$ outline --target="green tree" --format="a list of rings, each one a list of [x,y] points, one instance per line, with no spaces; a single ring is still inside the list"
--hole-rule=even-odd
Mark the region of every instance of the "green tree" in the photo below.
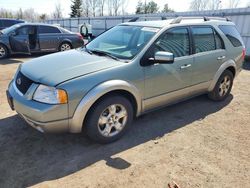
[[[153,13],[157,13],[159,9],[158,4],[153,1],[151,1],[147,3],[146,0],[143,4],[141,0],[140,0],[137,5],[136,10],[136,14],[146,14]]]
[[[146,12],[149,13],[157,13],[159,9],[159,8],[157,4],[158,3],[153,2],[155,1],[150,1],[146,6]]]
[[[142,0],[139,0],[137,5],[136,8],[136,14],[143,14],[144,12],[144,4],[140,1]]]
[[[82,9],[82,0],[72,0],[71,11],[70,17],[81,17]]]
[[[163,9],[162,12],[163,13],[175,12],[174,11],[174,10],[170,8],[169,7],[168,3],[166,4],[165,4]]]

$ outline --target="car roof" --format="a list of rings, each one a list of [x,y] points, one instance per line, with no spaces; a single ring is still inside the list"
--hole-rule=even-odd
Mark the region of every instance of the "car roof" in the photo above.
[[[190,25],[194,24],[205,25],[211,25],[216,24],[216,25],[220,24],[224,24],[228,25],[228,24],[232,25],[233,23],[234,22],[223,20],[218,20],[211,18],[210,20],[206,21],[204,21],[204,18],[193,18],[195,19],[189,18],[191,19],[182,19],[180,23],[176,23],[172,24],[172,23],[175,19],[162,20],[154,21],[149,21],[131,22],[127,22],[119,25],[129,25],[133,26],[150,27],[161,28],[172,25]],[[223,19],[222,17],[221,19]]]
[[[24,20],[11,18],[0,18],[0,20],[4,20],[15,21],[26,22]]]
[[[27,25],[34,26],[50,26],[57,27],[59,26],[49,24],[39,23],[21,23],[17,25],[23,26]]]

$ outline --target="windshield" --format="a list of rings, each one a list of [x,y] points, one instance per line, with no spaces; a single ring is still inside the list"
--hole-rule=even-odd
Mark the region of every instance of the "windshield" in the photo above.
[[[1,33],[6,34],[7,34],[13,31],[21,25],[18,24],[16,24],[12,26],[2,30],[1,29]]]
[[[89,51],[100,51],[105,52],[117,58],[122,59],[131,59],[137,55],[149,41],[159,29],[155,28],[147,27],[131,26],[127,26],[123,25],[125,26],[117,26],[109,30],[98,37],[88,44],[86,47]]]

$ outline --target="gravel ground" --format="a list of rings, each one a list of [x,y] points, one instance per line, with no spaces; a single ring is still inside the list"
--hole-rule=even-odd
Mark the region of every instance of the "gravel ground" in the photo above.
[[[0,60],[0,188],[28,187],[26,186],[42,187],[105,187],[109,188],[120,187],[148,187],[167,188],[167,184],[172,181],[177,182],[181,188],[198,187],[212,188],[241,187],[250,187],[250,88],[250,63],[244,63],[244,69],[236,79],[232,93],[225,102],[216,103],[208,100],[206,96],[202,96],[159,110],[136,119],[131,129],[120,141],[107,145],[99,145],[88,140],[81,135],[64,134],[58,135],[42,134],[28,126],[25,122],[9,109],[5,96],[5,91],[19,64],[35,57],[23,56],[16,56],[12,59]]]

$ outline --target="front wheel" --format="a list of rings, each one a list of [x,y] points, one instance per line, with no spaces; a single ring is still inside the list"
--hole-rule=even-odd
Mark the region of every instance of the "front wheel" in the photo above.
[[[215,101],[221,101],[226,99],[230,93],[232,88],[233,84],[234,77],[232,72],[228,70],[225,70],[220,77],[217,82],[214,89],[208,94],[209,98]]]
[[[7,57],[8,55],[8,51],[6,47],[4,45],[0,44],[0,59],[3,59]]]
[[[133,119],[133,108],[130,102],[127,98],[118,95],[116,96],[111,96],[105,97],[98,102],[93,106],[88,114],[87,119],[85,123],[85,129],[88,137],[93,140],[100,143],[109,143],[114,141],[120,138],[126,131],[131,123]]]

